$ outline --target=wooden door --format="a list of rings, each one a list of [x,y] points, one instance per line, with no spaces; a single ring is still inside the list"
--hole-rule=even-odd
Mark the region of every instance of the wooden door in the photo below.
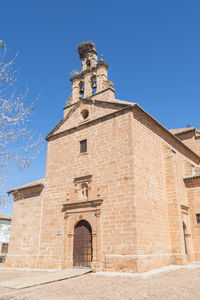
[[[91,227],[88,222],[87,222],[83,220],[76,225],[74,233],[74,237],[73,254],[73,266],[85,267],[89,267],[91,266],[92,256],[92,240]]]
[[[183,223],[183,227],[184,241],[185,250],[185,254],[188,254],[187,245],[187,231],[185,223]]]

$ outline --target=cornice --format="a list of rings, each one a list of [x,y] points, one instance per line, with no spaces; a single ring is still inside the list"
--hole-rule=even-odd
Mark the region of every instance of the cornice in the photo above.
[[[183,177],[184,181],[195,180],[199,180],[200,179],[200,175],[192,175],[194,176],[189,176],[184,178]]]
[[[40,195],[43,188],[34,190],[31,192],[30,189],[25,192],[23,191],[24,192],[20,191],[18,191],[20,192],[16,191],[12,194],[14,197],[14,201],[16,201],[23,200],[23,199],[35,197]]]
[[[63,207],[62,211],[65,211],[78,208],[96,207],[100,206],[102,204],[103,200],[102,199],[98,199],[96,200],[84,201],[71,203],[63,204]]]
[[[8,190],[8,194],[11,194],[15,196],[15,194],[17,195],[23,193],[24,195],[28,192],[26,191],[30,191],[32,189],[36,189],[40,191],[41,190],[44,188],[44,184],[43,183],[39,183],[34,185],[29,186],[21,187],[13,189],[9,191]]]
[[[189,207],[182,204],[181,205],[181,209],[187,211],[189,210]]]
[[[92,73],[96,71],[97,69],[97,67],[91,67],[93,68],[89,68],[83,71],[81,71],[81,72],[76,74],[70,78],[71,83],[74,79],[84,79],[82,78],[86,75],[84,74],[91,73]]]
[[[168,144],[170,139],[173,143],[174,148],[178,147],[177,148],[177,150],[182,153],[183,153],[198,164],[200,163],[200,158],[198,154],[197,154],[190,148],[180,140],[173,134],[149,114],[144,110],[137,104],[135,103],[132,109],[133,113],[135,111],[139,113],[140,117],[144,119],[145,117],[148,122],[149,122],[149,126],[151,126],[153,130],[153,125],[154,127],[154,132],[156,127],[157,131],[158,135],[159,134],[159,130],[163,133],[168,137],[168,138],[167,142]],[[163,136],[160,137],[164,140],[165,140],[165,137]]]
[[[109,66],[104,60],[100,60],[97,64],[97,68],[98,66],[102,66],[102,65],[106,67],[107,69]]]
[[[172,143],[174,148],[188,157],[194,161],[195,163],[200,164],[200,157],[196,153],[173,134],[149,114],[138,105],[139,104],[129,102],[125,103],[117,103],[117,101],[109,101],[109,103],[117,104],[125,107],[121,109],[101,117],[89,121],[72,128],[66,130],[62,132],[56,134],[52,133],[63,124],[69,115],[68,115],[49,133],[46,138],[47,141],[66,135],[83,128],[86,126],[90,126],[96,122],[105,120],[130,111],[137,113],[141,119],[146,119],[150,127],[158,134],[162,132],[165,136],[160,135],[162,139],[167,141],[167,143]],[[88,101],[95,102],[108,103],[108,101],[99,100],[91,99],[87,99],[83,98],[82,100],[77,102],[73,104],[76,110],[76,106],[75,104],[79,105],[81,101]],[[69,114],[71,114],[71,110],[70,112]]]
[[[96,94],[91,95],[91,100],[93,97],[94,96],[95,96],[107,91],[108,90],[113,90],[111,91],[115,92],[115,89],[113,87],[109,87],[107,88],[95,93]],[[101,101],[100,99],[99,101]]]

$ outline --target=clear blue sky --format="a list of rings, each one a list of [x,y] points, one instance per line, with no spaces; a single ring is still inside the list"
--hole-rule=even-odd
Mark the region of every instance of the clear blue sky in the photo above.
[[[19,50],[16,66],[19,70],[17,86],[20,90],[28,84],[31,98],[35,97],[41,92],[40,99],[35,108],[32,123],[36,130],[45,137],[62,118],[62,109],[71,92],[70,73],[81,65],[76,49],[79,43],[90,39],[95,42],[97,51],[104,54],[104,59],[109,65],[109,79],[114,82],[116,91],[116,98],[136,102],[146,110],[162,124],[169,129],[174,128],[185,127],[189,124],[200,128],[200,121],[199,117],[200,105],[200,0],[136,0],[124,1],[104,0],[98,1],[34,0],[16,0],[1,1],[0,34],[0,40],[4,40],[11,56]],[[22,172],[12,169],[6,181],[6,189],[27,183],[45,176],[46,151],[46,142],[44,142],[44,149],[36,160],[32,164],[30,168]],[[0,213],[11,213],[11,204],[6,208],[0,207]]]

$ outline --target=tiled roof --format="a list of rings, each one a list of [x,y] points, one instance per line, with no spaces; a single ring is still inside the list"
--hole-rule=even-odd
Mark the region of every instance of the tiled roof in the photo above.
[[[0,215],[0,219],[7,220],[11,220],[12,217],[7,215],[1,214]]]
[[[39,180],[20,186],[17,187],[12,189],[8,192],[9,194],[15,191],[22,190],[22,189],[26,189],[37,186],[41,186],[44,185],[44,178]]]
[[[197,175],[195,174],[190,176],[184,177],[184,180],[191,179],[200,178],[200,175]]]
[[[194,173],[191,175],[184,178],[185,179],[191,179],[196,178],[200,178],[200,168],[196,169]]]
[[[184,133],[192,131],[196,129],[195,127],[187,127],[185,128],[172,129],[168,131],[172,132],[171,133],[175,135]]]

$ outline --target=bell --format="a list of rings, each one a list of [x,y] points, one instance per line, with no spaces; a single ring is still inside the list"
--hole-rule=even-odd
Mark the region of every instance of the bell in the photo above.
[[[82,86],[80,90],[80,94],[84,94],[84,86]]]
[[[97,88],[96,80],[94,80],[92,84],[92,88]]]

